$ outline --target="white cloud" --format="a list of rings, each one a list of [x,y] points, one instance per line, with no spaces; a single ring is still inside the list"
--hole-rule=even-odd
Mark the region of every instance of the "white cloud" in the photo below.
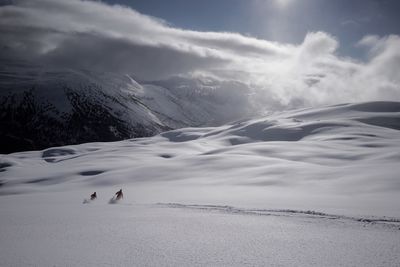
[[[174,28],[158,19],[138,13],[130,8],[116,5],[112,6],[100,2],[71,0],[16,0],[13,4],[0,7],[1,57],[6,58],[30,60],[44,64],[133,74],[137,78],[143,80],[160,80],[175,76],[194,77],[198,75],[214,77],[218,80],[237,81],[247,87],[245,92],[254,91],[254,104],[269,109],[373,100],[400,100],[400,37],[395,35],[381,38],[377,36],[366,36],[357,45],[367,47],[370,57],[367,62],[361,62],[348,58],[343,58],[335,54],[340,42],[325,32],[313,32],[306,35],[303,43],[297,45],[277,43],[245,36],[236,33],[200,32]]]

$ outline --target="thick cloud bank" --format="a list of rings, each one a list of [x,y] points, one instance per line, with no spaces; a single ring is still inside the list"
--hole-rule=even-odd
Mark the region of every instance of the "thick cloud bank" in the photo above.
[[[395,35],[385,37],[365,36],[357,45],[362,49],[368,49],[369,59],[364,62],[338,56],[336,52],[340,42],[326,32],[309,32],[300,45],[284,44],[262,40],[233,33],[201,32],[175,28],[156,18],[144,15],[127,7],[116,5],[111,6],[100,2],[71,0],[16,0],[0,6],[1,58],[24,60],[61,67],[88,69],[97,71],[127,73],[142,81],[170,80],[171,77],[178,76],[187,78],[208,77],[222,81],[240,82],[245,88],[245,92],[253,91],[258,105],[268,109],[276,109],[347,102],[377,100],[400,100],[400,37]]]

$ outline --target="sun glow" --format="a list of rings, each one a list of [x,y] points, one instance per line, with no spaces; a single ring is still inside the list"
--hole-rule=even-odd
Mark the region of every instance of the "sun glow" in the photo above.
[[[295,1],[293,0],[275,0],[276,5],[280,8],[282,8],[282,9],[287,7],[293,2]]]

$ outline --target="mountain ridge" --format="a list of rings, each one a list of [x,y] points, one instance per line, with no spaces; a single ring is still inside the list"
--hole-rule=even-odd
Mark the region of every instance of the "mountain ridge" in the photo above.
[[[101,141],[115,141],[138,137],[148,137],[167,130],[191,126],[202,126],[210,124],[221,124],[255,111],[244,111],[236,106],[238,112],[217,112],[223,107],[231,105],[230,100],[224,100],[219,94],[217,89],[213,92],[199,80],[196,84],[184,85],[193,81],[179,79],[174,83],[166,83],[165,87],[161,86],[163,81],[153,84],[146,83],[140,84],[128,75],[91,72],[86,70],[66,69],[60,69],[34,65],[26,62],[7,61],[0,68],[0,136],[1,148],[0,153],[9,153],[19,151],[43,149],[47,147]],[[190,88],[184,91],[185,86]],[[218,82],[214,82],[218,88]],[[198,86],[194,88],[189,86]]]

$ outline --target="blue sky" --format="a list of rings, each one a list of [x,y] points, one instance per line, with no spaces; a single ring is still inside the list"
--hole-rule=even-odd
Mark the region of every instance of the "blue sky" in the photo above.
[[[126,5],[142,13],[163,19],[175,27],[203,31],[221,31],[238,32],[243,34],[273,41],[293,43],[301,43],[308,32],[313,31],[326,31],[339,39],[341,44],[339,54],[355,57],[363,57],[363,49],[354,46],[363,36],[371,34],[382,36],[393,34],[400,34],[400,1],[394,0],[268,0],[163,0],[105,0],[109,3]]]

